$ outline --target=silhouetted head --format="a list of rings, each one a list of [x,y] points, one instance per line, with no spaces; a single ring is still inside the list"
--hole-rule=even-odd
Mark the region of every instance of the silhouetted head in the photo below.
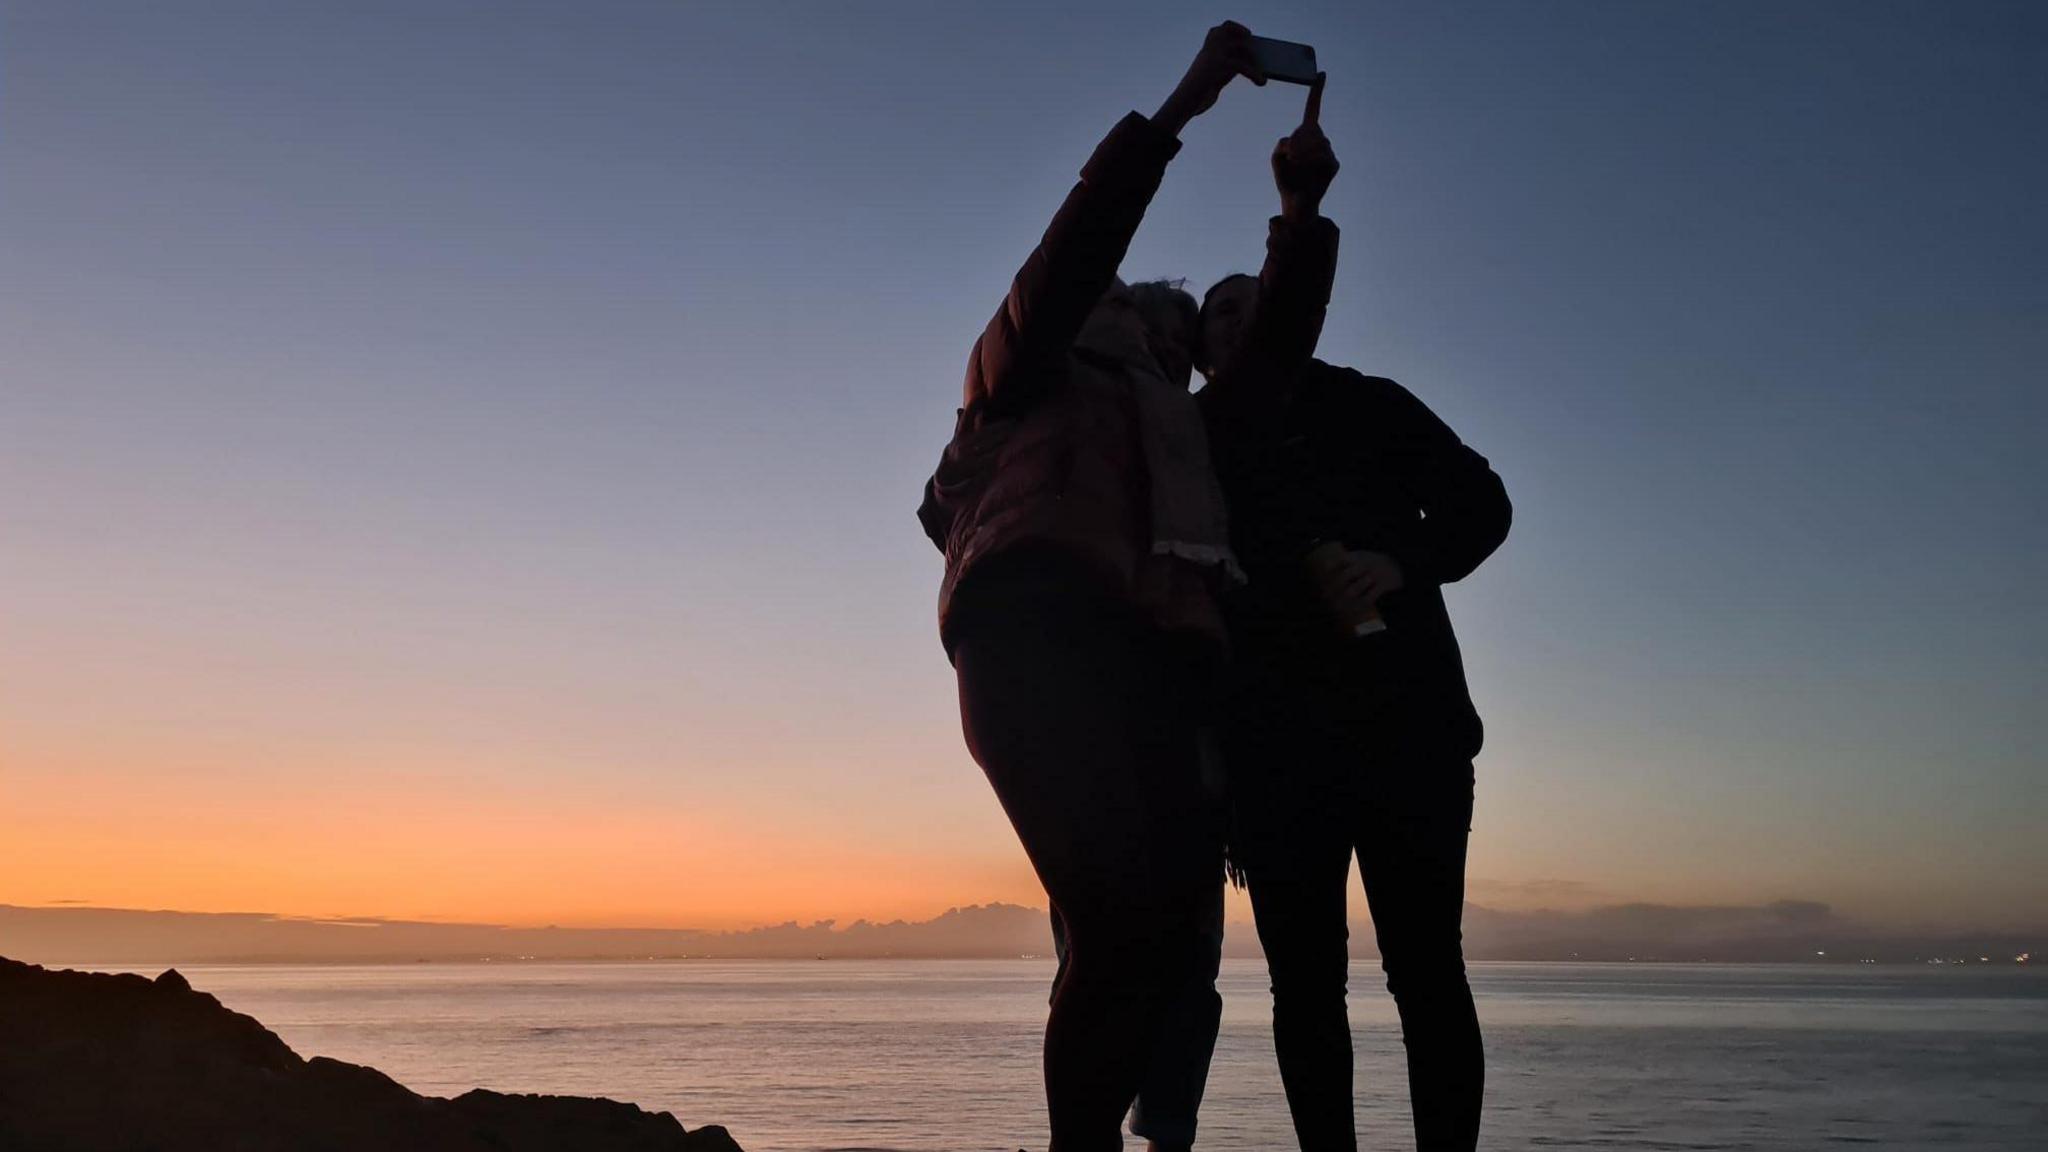
[[[1129,286],[1117,279],[1101,298],[1086,320],[1077,342],[1101,348],[1122,348],[1149,355],[1164,376],[1174,386],[1185,388],[1190,384],[1200,309],[1192,297],[1173,281],[1151,281]]]
[[[1133,285],[1130,292],[1146,331],[1148,347],[1167,381],[1183,390],[1190,385],[1199,329],[1199,309],[1195,299],[1181,286],[1185,281],[1154,280]]]
[[[1206,378],[1212,379],[1237,351],[1248,331],[1258,303],[1259,279],[1243,272],[1224,277],[1210,287],[1204,297],[1199,310],[1199,354],[1194,363]]]

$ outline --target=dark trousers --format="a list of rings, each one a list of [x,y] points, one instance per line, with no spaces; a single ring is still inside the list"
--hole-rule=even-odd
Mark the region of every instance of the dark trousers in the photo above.
[[[995,790],[1067,933],[1067,970],[1053,999],[1045,1037],[1044,1068],[1053,1152],[1121,1148],[1121,1129],[1174,1001],[1209,961],[1207,931],[1221,871],[1222,823],[1219,806],[1200,780],[1197,724],[1207,703],[1203,664],[1123,609],[1054,596],[1016,594],[985,605],[959,627],[954,652],[966,742]]]
[[[1205,962],[1195,976],[1169,1003],[1164,1023],[1131,1110],[1129,1128],[1132,1134],[1162,1147],[1192,1146],[1198,1130],[1198,1117],[1220,1027],[1222,1002],[1215,985],[1220,969],[1224,929],[1224,893],[1220,877],[1215,886],[1207,930]],[[1058,965],[1053,986],[1054,996],[1066,976],[1068,953],[1065,925],[1056,911],[1050,916]]]
[[[1239,808],[1241,855],[1272,983],[1275,1045],[1290,1112],[1303,1152],[1351,1152],[1357,1147],[1353,1111],[1353,1052],[1346,1004],[1348,953],[1346,885],[1351,857],[1357,856],[1384,970],[1401,1022],[1419,1152],[1466,1152],[1476,1147],[1484,1082],[1483,1046],[1462,955],[1461,932],[1465,864],[1473,801],[1471,762],[1370,753],[1358,733],[1320,733],[1303,723],[1292,728],[1261,725],[1249,747],[1241,730],[1231,744],[1232,781]]]

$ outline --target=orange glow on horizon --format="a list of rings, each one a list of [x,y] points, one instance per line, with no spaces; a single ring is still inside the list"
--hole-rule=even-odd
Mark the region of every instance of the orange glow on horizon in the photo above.
[[[72,763],[27,777],[0,775],[0,904],[66,904],[204,912],[261,912],[315,918],[368,917],[531,926],[740,928],[787,921],[925,919],[958,905],[1001,900],[1042,906],[1043,895],[1013,839],[991,838],[988,851],[973,860],[910,843],[879,846],[811,817],[777,820],[746,808],[562,795],[529,782],[480,785],[477,772],[360,770],[308,780],[190,770],[158,756],[146,772]]]

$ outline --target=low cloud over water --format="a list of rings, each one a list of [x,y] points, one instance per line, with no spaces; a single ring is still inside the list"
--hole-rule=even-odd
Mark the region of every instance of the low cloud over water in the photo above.
[[[958,907],[926,921],[787,923],[738,931],[678,929],[524,927],[357,917],[324,919],[256,913],[203,913],[83,907],[0,906],[0,954],[31,962],[69,964],[517,959],[739,958],[999,958],[1051,954],[1046,912],[1009,903]],[[1465,919],[1467,954],[1473,960],[1881,961],[1990,958],[2003,963],[2048,941],[2048,932],[1915,932],[1847,920],[1822,902],[1787,900],[1757,905],[1605,904],[1579,910],[1506,911],[1468,903]],[[1256,933],[1249,922],[1231,923],[1225,953],[1239,957],[1259,955]],[[1353,924],[1353,955],[1375,957],[1369,920]]]

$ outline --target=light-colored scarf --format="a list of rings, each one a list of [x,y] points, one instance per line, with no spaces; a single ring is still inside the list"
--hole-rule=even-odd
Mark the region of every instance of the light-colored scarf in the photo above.
[[[1077,346],[1117,361],[1126,371],[1134,398],[1150,490],[1152,554],[1179,558],[1205,569],[1216,569],[1230,586],[1247,580],[1230,546],[1225,499],[1211,463],[1205,425],[1199,404],[1188,390],[1169,383],[1140,335],[1124,324],[1088,323],[1077,341]]]

